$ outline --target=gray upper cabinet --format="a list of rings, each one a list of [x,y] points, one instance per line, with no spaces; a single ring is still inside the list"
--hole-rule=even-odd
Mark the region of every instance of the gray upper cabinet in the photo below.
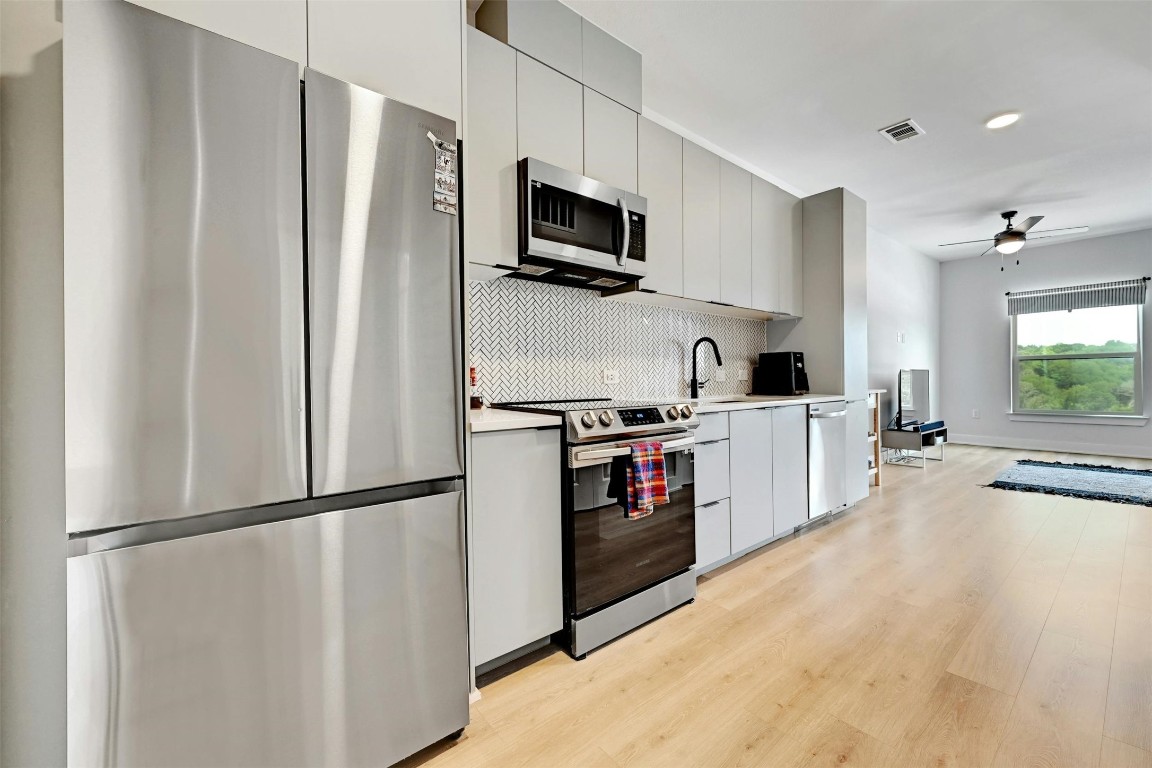
[[[804,316],[804,268],[803,201],[788,194],[788,204],[791,214],[790,237],[781,236],[782,257],[779,261],[780,306],[777,310],[798,317]]]
[[[582,39],[583,53],[583,83],[638,113],[642,112],[642,55],[584,18]]]
[[[807,430],[808,426],[807,405],[777,407],[773,412],[772,449],[773,505],[773,536],[779,536],[808,521],[807,451]]]
[[[517,122],[518,158],[531,157],[579,174],[584,174],[583,141],[583,87],[577,82],[523,54],[517,54]]]
[[[135,4],[170,17],[294,61],[302,65],[307,63],[307,8],[305,0],[231,0],[227,3],[216,0],[129,0]]]
[[[683,234],[684,190],[683,179],[683,141],[680,136],[642,117],[638,124],[638,193],[647,199],[648,209],[646,239],[647,266],[648,272],[641,282],[641,287],[662,294],[679,297],[684,295]]]
[[[731,515],[731,548],[733,552],[739,552],[773,537],[773,408],[734,411],[730,413]]]
[[[635,193],[637,189],[637,115],[627,108],[595,91],[585,87],[583,110],[584,124],[583,137],[584,159],[584,175],[618,188]]]
[[[321,0],[308,3],[309,66],[324,74],[358,85],[457,122],[461,119],[461,15],[459,5],[452,2],[425,2],[421,0],[392,0],[388,2],[364,2],[360,0]]]
[[[517,263],[517,101],[516,51],[474,28],[467,27],[467,89],[468,99],[466,144],[464,153],[465,215],[465,254],[470,262],[514,267]]]
[[[558,0],[485,0],[476,12],[476,24],[479,29],[529,56],[578,81],[583,80],[583,18]],[[458,10],[457,3],[438,3],[450,7]]]
[[[801,258],[802,232],[802,205],[801,200],[759,177],[752,177],[752,262],[751,267],[752,285],[751,308],[799,316],[802,272]]]
[[[752,229],[751,184],[751,174],[728,161],[720,160],[721,191],[720,196],[720,302],[739,307],[752,307],[751,233]]]
[[[684,297],[715,302],[721,301],[721,279],[720,246],[721,216],[720,210],[721,186],[720,158],[711,152],[685,139],[683,146],[684,220],[683,226],[684,270]]]

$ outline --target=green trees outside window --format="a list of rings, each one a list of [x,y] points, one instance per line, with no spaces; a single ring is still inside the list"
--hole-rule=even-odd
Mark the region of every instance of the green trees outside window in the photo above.
[[[1139,371],[1139,307],[1126,306],[1019,315],[1015,317],[1015,411],[1072,412],[1104,414],[1135,414],[1141,411]]]

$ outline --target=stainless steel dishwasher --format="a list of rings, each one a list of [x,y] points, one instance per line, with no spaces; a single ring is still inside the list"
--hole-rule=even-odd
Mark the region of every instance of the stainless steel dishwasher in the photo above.
[[[842,400],[809,405],[809,520],[831,512],[847,507],[847,498],[845,472],[846,432],[846,402]]]

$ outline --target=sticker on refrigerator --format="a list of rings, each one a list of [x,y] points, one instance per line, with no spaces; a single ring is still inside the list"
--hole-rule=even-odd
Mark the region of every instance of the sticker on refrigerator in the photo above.
[[[434,191],[433,208],[438,211],[457,216],[457,148],[453,145],[438,139],[430,131],[426,134],[435,147]]]

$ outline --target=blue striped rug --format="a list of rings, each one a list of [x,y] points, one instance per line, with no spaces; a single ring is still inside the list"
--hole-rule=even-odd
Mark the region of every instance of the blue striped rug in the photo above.
[[[1015,465],[1003,471],[988,487],[1010,490],[1042,493],[1087,499],[1152,506],[1152,470],[1131,469],[1118,467],[1023,460],[1018,460]]]

